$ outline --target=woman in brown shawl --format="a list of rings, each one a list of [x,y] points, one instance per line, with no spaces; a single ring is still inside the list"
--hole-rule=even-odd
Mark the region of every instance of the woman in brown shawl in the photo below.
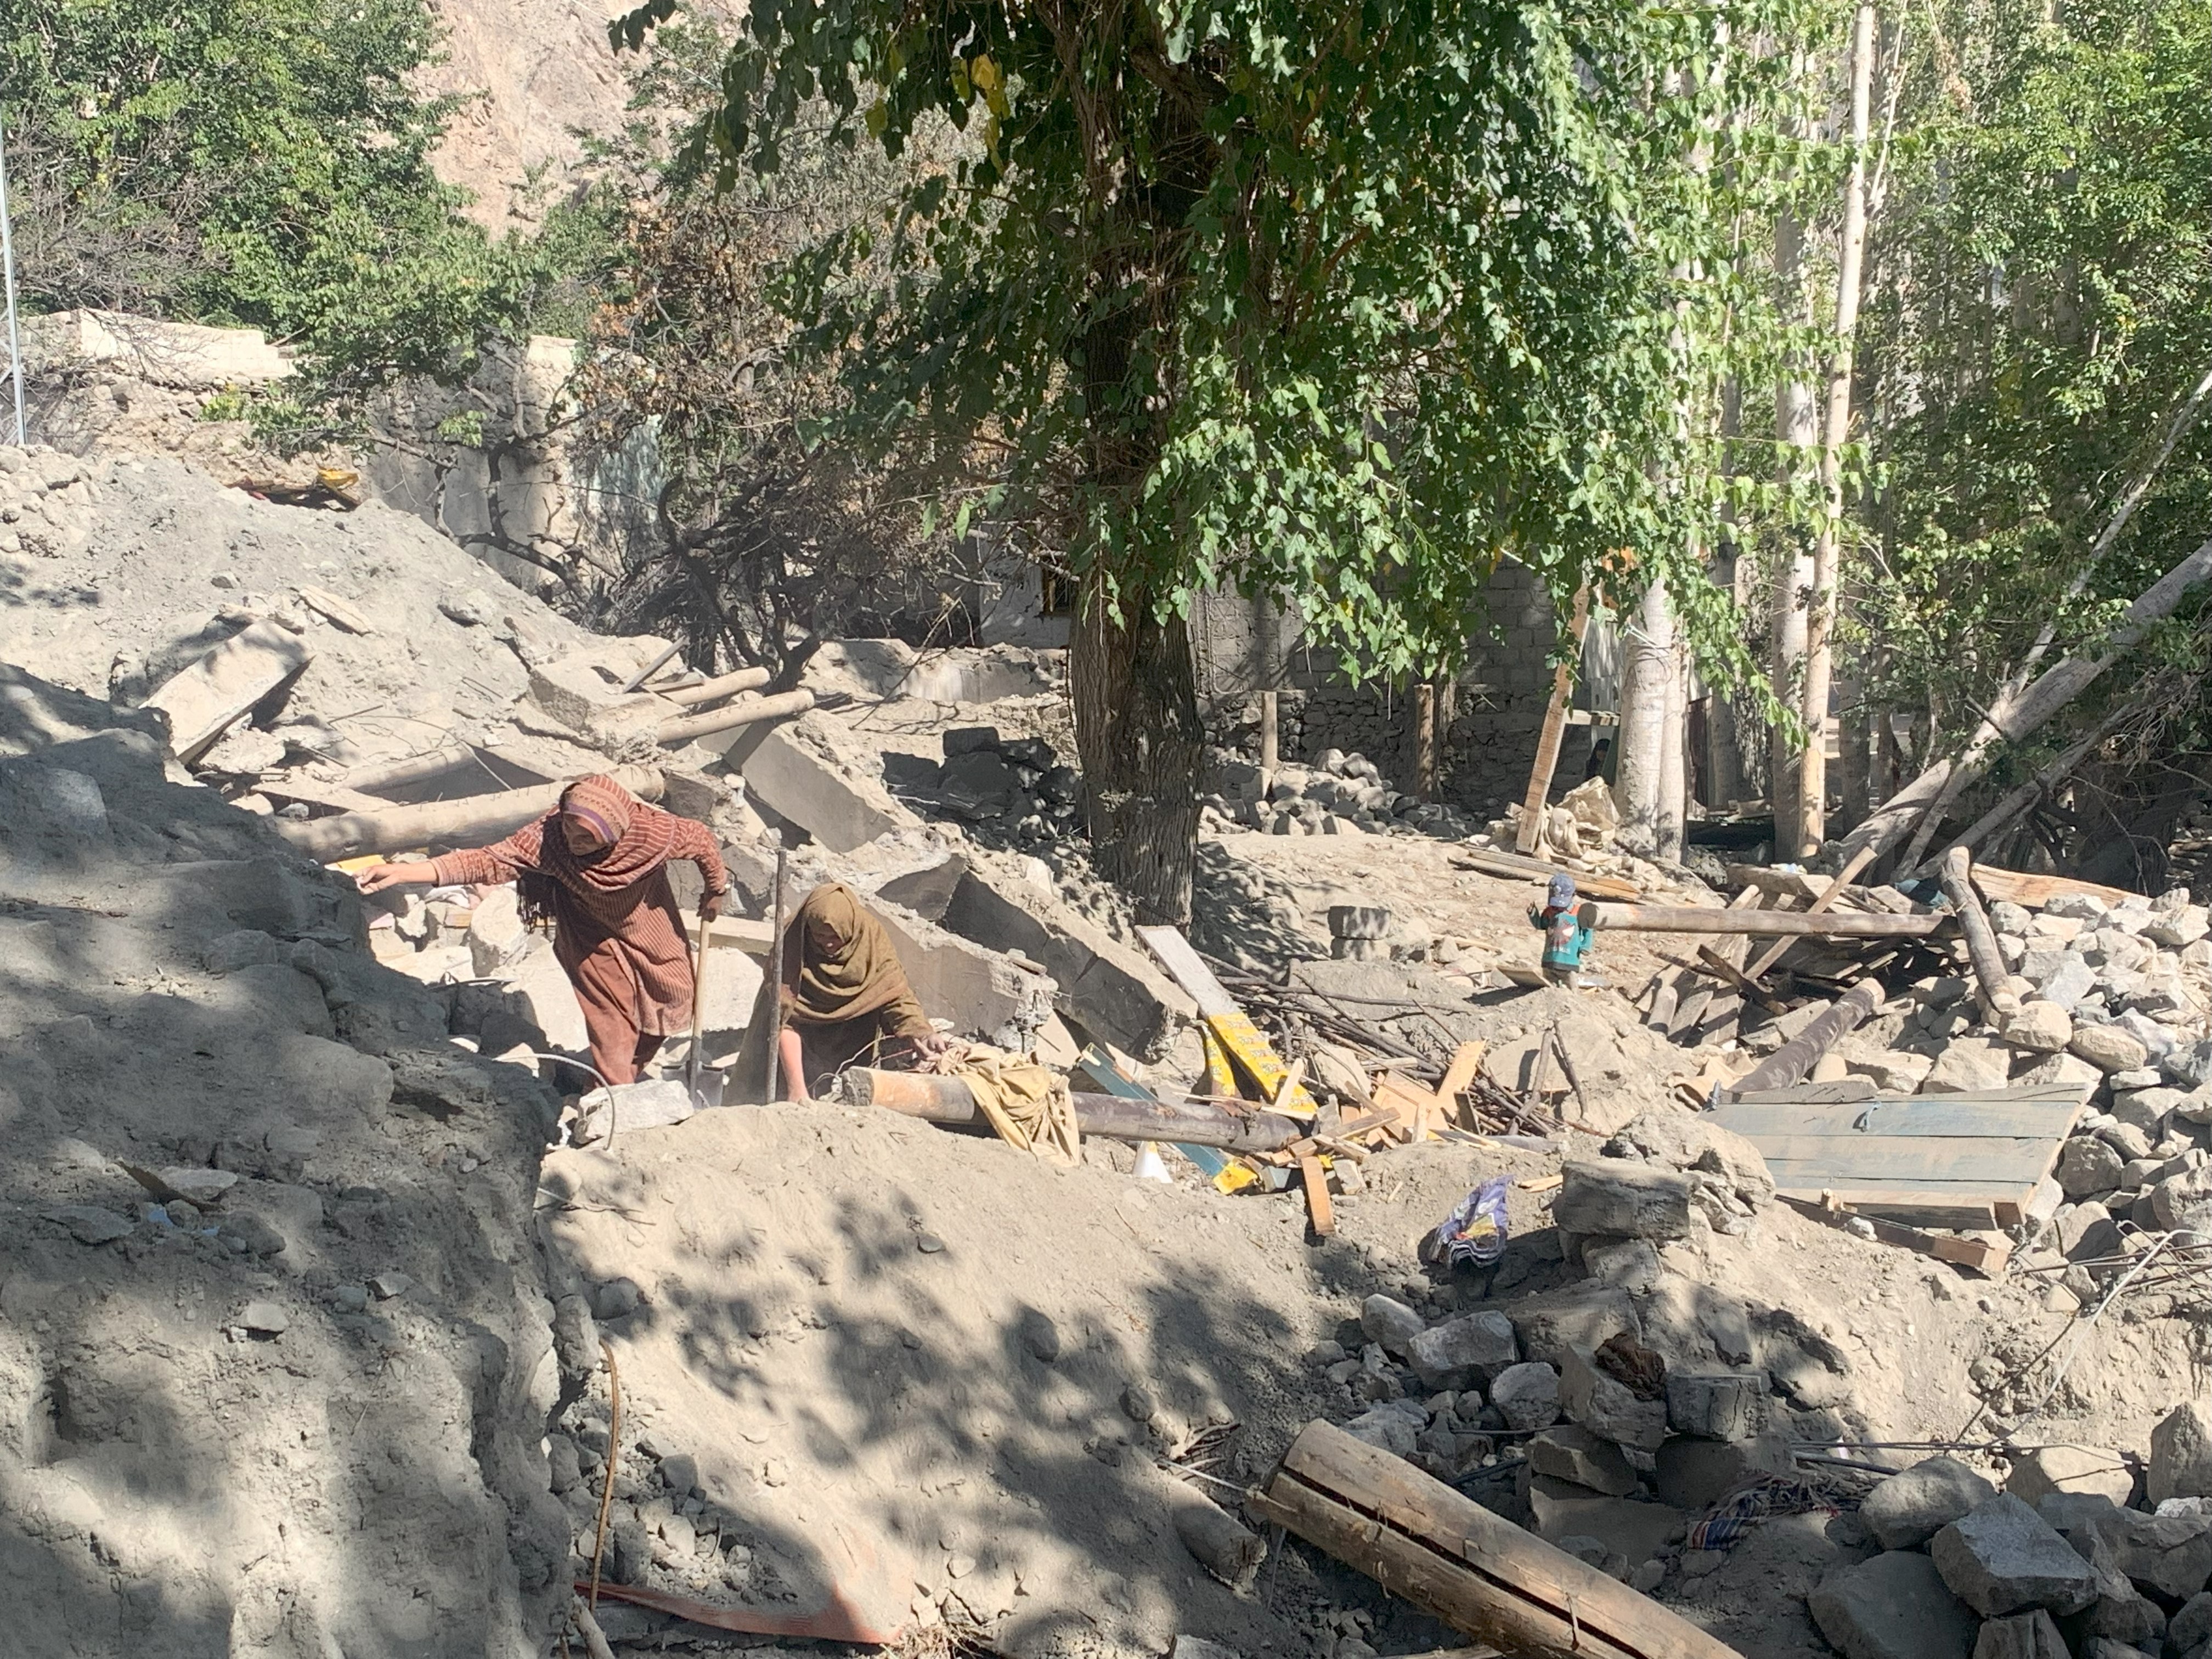
[[[788,925],[779,946],[782,1028],[778,1050],[778,1093],[787,1099],[808,1100],[848,1066],[908,1062],[920,1055],[941,1054],[956,1045],[936,1033],[910,988],[889,934],[848,887],[829,883],[812,890]],[[767,1091],[767,1044],[778,976],[772,975],[763,984],[738,1067],[738,1075],[757,1097]]]
[[[634,1081],[665,1039],[687,1029],[694,986],[690,951],[665,866],[674,859],[694,861],[705,880],[699,915],[708,921],[718,915],[728,883],[718,847],[704,826],[641,802],[614,779],[595,775],[568,786],[556,811],[491,847],[453,852],[434,860],[371,866],[357,878],[366,894],[406,884],[491,884],[515,881],[525,925],[550,921],[555,930],[555,955],[575,991],[584,1016],[593,1066],[610,1085]]]

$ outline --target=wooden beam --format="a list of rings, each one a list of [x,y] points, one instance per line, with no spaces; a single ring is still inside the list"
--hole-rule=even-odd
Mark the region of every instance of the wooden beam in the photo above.
[[[1525,855],[1534,852],[1538,843],[1563,738],[1574,672],[1564,664],[1554,668],[1553,683],[1524,800],[1522,818],[1516,836],[1516,851]],[[1578,652],[1587,628],[1589,593],[1586,585],[1576,595],[1569,632]]]
[[[1863,938],[1923,938],[1935,933],[1950,919],[1945,916],[1789,912],[1592,902],[1581,908],[1583,924],[1605,931],[1662,932],[1702,934]]]
[[[1527,1659],[1741,1659],[1737,1653],[1675,1613],[1476,1504],[1406,1462],[1320,1420],[1302,1431],[1263,1489],[1247,1501],[1255,1517],[1283,1526],[1476,1640]]]
[[[800,689],[771,696],[748,699],[702,714],[664,721],[654,732],[655,739],[664,746],[679,746],[700,738],[741,726],[787,718],[805,713],[815,705],[814,693]]]
[[[680,707],[695,708],[744,692],[764,687],[772,677],[767,667],[750,667],[662,694],[667,701]]]
[[[2009,987],[2010,973],[2002,958],[1996,935],[1971,879],[1972,858],[1964,846],[1952,848],[1942,857],[1939,878],[1944,893],[1952,900],[1967,945],[1969,959],[1985,1006],[1996,1016],[2008,1016],[2020,1009],[2019,998]]]
[[[1201,1101],[1166,1102],[1127,1098],[1109,1094],[1079,1092],[1072,1095],[1079,1132],[1108,1139],[1183,1143],[1236,1152],[1266,1152],[1285,1147],[1306,1134],[1307,1125],[1261,1110],[1246,1115]],[[948,1127],[967,1127],[986,1122],[965,1081],[955,1076],[854,1067],[841,1074],[846,1097],[854,1104],[883,1108]]]
[[[677,656],[682,648],[678,643],[668,645],[629,678],[620,688],[621,695],[629,695],[637,691],[664,665]]]
[[[1875,1011],[1886,998],[1885,989],[1878,981],[1865,978],[1817,1016],[1796,1037],[1790,1039],[1740,1082],[1739,1087],[1747,1091],[1782,1088],[1802,1080],[1834,1044]]]
[[[1308,1155],[1298,1157],[1297,1165],[1309,1211],[1310,1225],[1316,1237],[1325,1238],[1334,1236],[1335,1225],[1332,1203],[1327,1188],[1325,1171],[1317,1156]]]
[[[1853,878],[1872,863],[1877,854],[1872,848],[1863,848],[1854,853],[1822,892],[1812,902],[1806,915],[1827,912],[1844,894]],[[1762,978],[1790,948],[1790,941],[1781,940],[1768,947],[1744,969],[1747,978],[1755,981]]]
[[[1589,898],[1633,902],[1642,898],[1641,890],[1630,883],[1615,878],[1568,870],[1557,864],[1492,849],[1455,848],[1450,861],[1456,866],[1504,878],[1545,881],[1556,875],[1567,874],[1576,881],[1578,893]]]
[[[356,857],[421,848],[438,841],[467,847],[495,841],[556,808],[567,783],[556,782],[522,789],[498,792],[445,802],[392,807],[376,812],[357,812],[308,821],[274,820],[273,828],[295,849],[324,864]],[[609,774],[641,799],[657,800],[662,793],[662,777],[657,768],[622,767]]]

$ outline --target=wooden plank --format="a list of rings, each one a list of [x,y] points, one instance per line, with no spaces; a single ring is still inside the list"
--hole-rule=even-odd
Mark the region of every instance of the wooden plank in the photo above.
[[[1809,1217],[1839,1227],[1854,1218],[1865,1222],[1878,1242],[1909,1249],[1934,1259],[1964,1266],[1992,1279],[2001,1276],[2012,1255],[2012,1244],[2001,1235],[1980,1237],[1954,1236],[1926,1231],[1879,1217],[1862,1216],[1842,1206],[1829,1207],[1783,1194],[1785,1201]]]
[[[1534,852],[1540,839],[1542,818],[1548,806],[1549,795],[1564,734],[1574,671],[1564,662],[1554,668],[1553,684],[1523,803],[1522,820],[1516,836],[1516,851],[1524,855]],[[1583,640],[1588,619],[1590,592],[1586,583],[1577,591],[1569,631],[1578,651]]]
[[[2070,1133],[2081,1109],[2061,1103],[1960,1103],[1942,1097],[1926,1099],[1824,1106],[1739,1104],[1720,1108],[1711,1115],[1711,1121],[1759,1144],[1771,1138],[1796,1134],[1937,1138],[2030,1137],[2060,1140]]]
[[[1793,912],[1768,909],[1737,910],[1698,907],[1594,902],[1581,906],[1580,921],[1595,930],[1712,934],[1893,939],[1928,937],[1952,921],[1948,915],[1894,915],[1879,913]]]
[[[1923,1139],[1845,1134],[1771,1137],[1755,1142],[1778,1183],[1799,1188],[1857,1183],[1868,1180],[1915,1183],[1932,1182],[2031,1185],[2046,1174],[2059,1149],[2056,1140],[2039,1138]]]
[[[1140,926],[1134,930],[1167,972],[1195,1002],[1201,1015],[1210,1019],[1217,1016],[1242,1015],[1241,1008],[1179,929],[1167,926]]]
[[[1332,1203],[1327,1188],[1325,1170],[1317,1156],[1308,1155],[1298,1158],[1297,1164],[1310,1213],[1310,1221],[1316,1237],[1326,1238],[1334,1236],[1335,1226]]]
[[[1818,1205],[1832,1200],[1863,1214],[1899,1221],[1911,1225],[1963,1231],[1993,1231],[2017,1224],[2033,1194],[2033,1187],[2001,1188],[1901,1183],[1888,1186],[1863,1182],[1849,1187],[1806,1188],[1793,1184],[1777,1188],[1784,1198]]]
[[[1387,1073],[1376,1079],[1375,1096],[1377,1105],[1395,1108],[1399,1118],[1394,1131],[1401,1140],[1408,1142],[1424,1137],[1430,1115],[1437,1110],[1438,1103],[1435,1097],[1428,1091]]]
[[[2140,894],[2067,876],[2037,874],[2008,871],[1977,863],[1972,870],[1972,882],[1988,902],[2008,901],[2031,909],[2039,908],[2060,896],[2082,894],[2098,897],[2112,906],[2143,896]]]
[[[301,586],[296,590],[304,604],[344,632],[364,636],[374,633],[374,627],[358,611],[337,596],[319,586]]]
[[[1474,1082],[1488,1045],[1483,1041],[1470,1041],[1461,1044],[1456,1050],[1435,1094],[1448,1113],[1458,1096]]]
[[[1450,860],[1455,867],[1470,870],[1507,880],[1523,879],[1547,881],[1554,875],[1567,875],[1576,882],[1578,893],[1585,897],[1634,902],[1641,896],[1641,889],[1620,879],[1574,870],[1543,860],[1493,850],[1466,848],[1455,852]]]
[[[1229,1057],[1258,1090],[1261,1100],[1273,1102],[1291,1073],[1266,1036],[1250,1019],[1178,929],[1161,925],[1138,927],[1139,936],[1178,984],[1194,1000],[1210,1030]],[[1310,1118],[1318,1114],[1318,1104],[1302,1084],[1293,1078],[1290,1098],[1270,1107],[1288,1115]]]
[[[1770,1090],[1748,1090],[1739,1094],[1731,1090],[1729,1098],[1734,1105],[1817,1106],[1875,1101],[1880,1097],[1879,1087],[1870,1079],[1848,1078],[1820,1083],[1799,1083]]]

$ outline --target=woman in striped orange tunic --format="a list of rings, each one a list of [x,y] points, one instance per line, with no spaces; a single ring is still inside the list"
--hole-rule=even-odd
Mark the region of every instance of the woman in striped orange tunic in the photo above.
[[[694,976],[684,925],[666,872],[668,862],[681,858],[696,863],[705,880],[699,915],[707,921],[718,915],[729,881],[718,848],[704,826],[641,802],[614,779],[599,775],[569,785],[556,811],[489,847],[453,852],[434,860],[376,866],[361,872],[358,884],[367,894],[404,884],[494,884],[514,880],[525,925],[553,924],[556,957],[575,990],[583,1012],[593,1066],[610,1085],[634,1081],[668,1036],[688,1029]]]

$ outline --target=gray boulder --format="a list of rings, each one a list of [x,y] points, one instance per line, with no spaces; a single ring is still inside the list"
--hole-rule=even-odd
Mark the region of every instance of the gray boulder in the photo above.
[[[2040,1606],[2061,1615],[2081,1611],[2097,1597],[2099,1586],[2092,1566],[2033,1510],[2016,1498],[1999,1494],[1936,1533],[1929,1553],[1946,1584],[1965,1602],[1985,1617],[1996,1618]]]
[[[1559,1375],[1552,1365],[1538,1361],[1525,1361],[1502,1370],[1491,1386],[1491,1404],[1504,1419],[1507,1427],[1518,1430],[1541,1430],[1558,1421],[1560,1411]]]
[[[1575,1483],[1607,1495],[1626,1496],[1640,1490],[1640,1480],[1619,1446],[1575,1424],[1552,1428],[1533,1437],[1528,1443],[1528,1465],[1534,1474]]]
[[[1560,1370],[1560,1400],[1565,1415],[1598,1435],[1622,1445],[1656,1452],[1667,1438],[1668,1417],[1664,1400],[1642,1400],[1626,1384],[1598,1366],[1590,1350],[1571,1346],[1566,1351]]]
[[[2202,1401],[2191,1401],[2176,1407],[2152,1431],[2147,1475],[2147,1496],[2154,1505],[2175,1498],[2212,1496],[2212,1411]]]
[[[1823,1637],[1848,1659],[1970,1659],[1975,1650],[1978,1625],[1973,1613],[1952,1594],[1928,1556],[1892,1551],[1828,1574],[1808,1598],[1809,1609]]]
[[[1666,1382],[1666,1406],[1668,1425],[1679,1433],[1718,1441],[1738,1441],[1752,1437],[1765,1425],[1768,1386],[1764,1373],[1693,1373],[1669,1371]]]
[[[1369,1296],[1362,1304],[1360,1322],[1364,1334],[1394,1356],[1405,1357],[1410,1341],[1425,1329],[1425,1320],[1411,1307],[1389,1297],[1377,1294]]]
[[[1943,1528],[1957,1521],[1996,1495],[1996,1487],[1981,1474],[1955,1459],[1938,1455],[1925,1460],[1872,1487],[1861,1505],[1861,1518],[1882,1547],[1890,1551],[1919,1547]]]
[[[2069,1651],[2054,1621],[2047,1612],[2039,1607],[2032,1612],[1988,1621],[1983,1625],[1973,1650],[1972,1659],[2069,1659]]]
[[[1476,1380],[1489,1381],[1520,1359],[1519,1346],[1511,1322],[1501,1311],[1487,1310],[1421,1331],[1407,1342],[1404,1354],[1425,1384],[1431,1389],[1460,1391]]]

